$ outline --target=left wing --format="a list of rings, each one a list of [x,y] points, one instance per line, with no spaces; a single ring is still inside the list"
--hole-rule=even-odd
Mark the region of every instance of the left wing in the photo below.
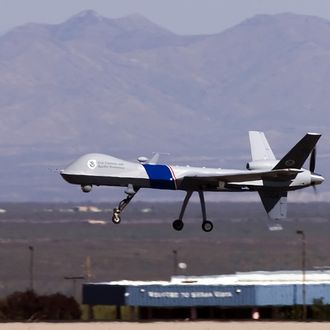
[[[321,136],[321,134],[315,133],[307,133],[287,154],[283,157],[273,169],[275,170],[279,169],[290,168],[301,169],[304,163],[315,147],[316,144]]]

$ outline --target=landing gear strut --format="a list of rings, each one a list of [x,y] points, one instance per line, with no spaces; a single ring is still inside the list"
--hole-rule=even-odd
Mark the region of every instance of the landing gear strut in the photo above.
[[[207,220],[206,215],[206,211],[204,195],[202,191],[198,191],[199,196],[201,204],[202,213],[203,221],[202,226],[202,230],[206,232],[210,232],[213,228],[213,224],[211,221]]]
[[[120,202],[117,207],[113,209],[112,222],[115,224],[119,224],[121,221],[121,213],[133,198],[138,191],[140,189],[134,190],[134,187],[131,185],[129,185],[127,190],[125,192],[127,195],[127,197],[121,201]]]
[[[182,220],[188,203],[190,198],[191,198],[193,192],[191,191],[187,191],[180,213],[179,218],[172,223],[173,228],[178,231],[182,230],[184,226],[184,224]],[[206,218],[206,212],[205,201],[203,191],[198,191],[199,196],[201,205],[203,221],[202,226],[202,230],[206,232],[210,232],[213,228],[213,223]]]
[[[175,220],[172,224],[173,228],[178,231],[180,231],[183,229],[184,225],[183,221],[182,220],[186,207],[193,192],[188,190],[184,200],[179,217],[179,219]]]

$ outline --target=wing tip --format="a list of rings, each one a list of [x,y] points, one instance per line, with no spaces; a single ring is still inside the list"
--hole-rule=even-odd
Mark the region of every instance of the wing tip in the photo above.
[[[322,134],[321,133],[311,132],[307,132],[307,135],[316,136],[321,136]]]

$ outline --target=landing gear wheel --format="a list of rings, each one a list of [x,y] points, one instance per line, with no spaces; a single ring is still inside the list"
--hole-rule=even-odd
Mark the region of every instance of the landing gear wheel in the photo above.
[[[117,208],[116,208],[113,210],[112,221],[114,224],[119,224],[121,220],[120,214],[120,210]]]
[[[207,220],[202,223],[202,227],[203,231],[208,232],[212,231],[213,227],[213,223],[210,221]]]
[[[173,228],[178,231],[181,231],[183,229],[184,225],[183,221],[178,219],[176,220],[172,223]]]

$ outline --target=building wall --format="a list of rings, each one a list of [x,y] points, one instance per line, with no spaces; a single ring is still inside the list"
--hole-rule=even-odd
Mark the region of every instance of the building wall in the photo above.
[[[282,306],[303,305],[303,286],[295,284],[293,285],[280,285],[260,286],[256,286],[256,306]],[[306,299],[306,305],[312,305],[315,299],[322,299],[324,304],[330,304],[330,284],[322,284],[312,285],[308,284],[310,285],[305,285]]]
[[[297,304],[297,285],[276,285],[274,286],[256,286],[255,291],[256,289],[256,306],[288,306]]]
[[[125,296],[126,290],[126,286],[118,285],[96,284],[83,284],[82,296],[82,300],[83,304],[92,305],[115,305],[119,306],[122,305],[126,305]]]
[[[127,305],[136,306],[172,307],[201,306],[255,306],[255,290],[253,286],[234,286],[186,285],[171,285],[165,286],[155,285],[145,286],[139,286],[135,287],[131,286],[127,288],[126,299]]]
[[[139,285],[135,286],[129,285],[112,285],[100,283],[101,284],[83,284],[83,303],[91,305],[123,305],[147,307],[176,307],[221,306],[226,307],[259,306],[284,306],[303,305],[302,292],[302,285],[293,284],[285,285],[187,285]],[[322,299],[324,304],[330,304],[330,284],[320,284],[318,285],[306,285],[306,304],[312,305],[315,299]]]

